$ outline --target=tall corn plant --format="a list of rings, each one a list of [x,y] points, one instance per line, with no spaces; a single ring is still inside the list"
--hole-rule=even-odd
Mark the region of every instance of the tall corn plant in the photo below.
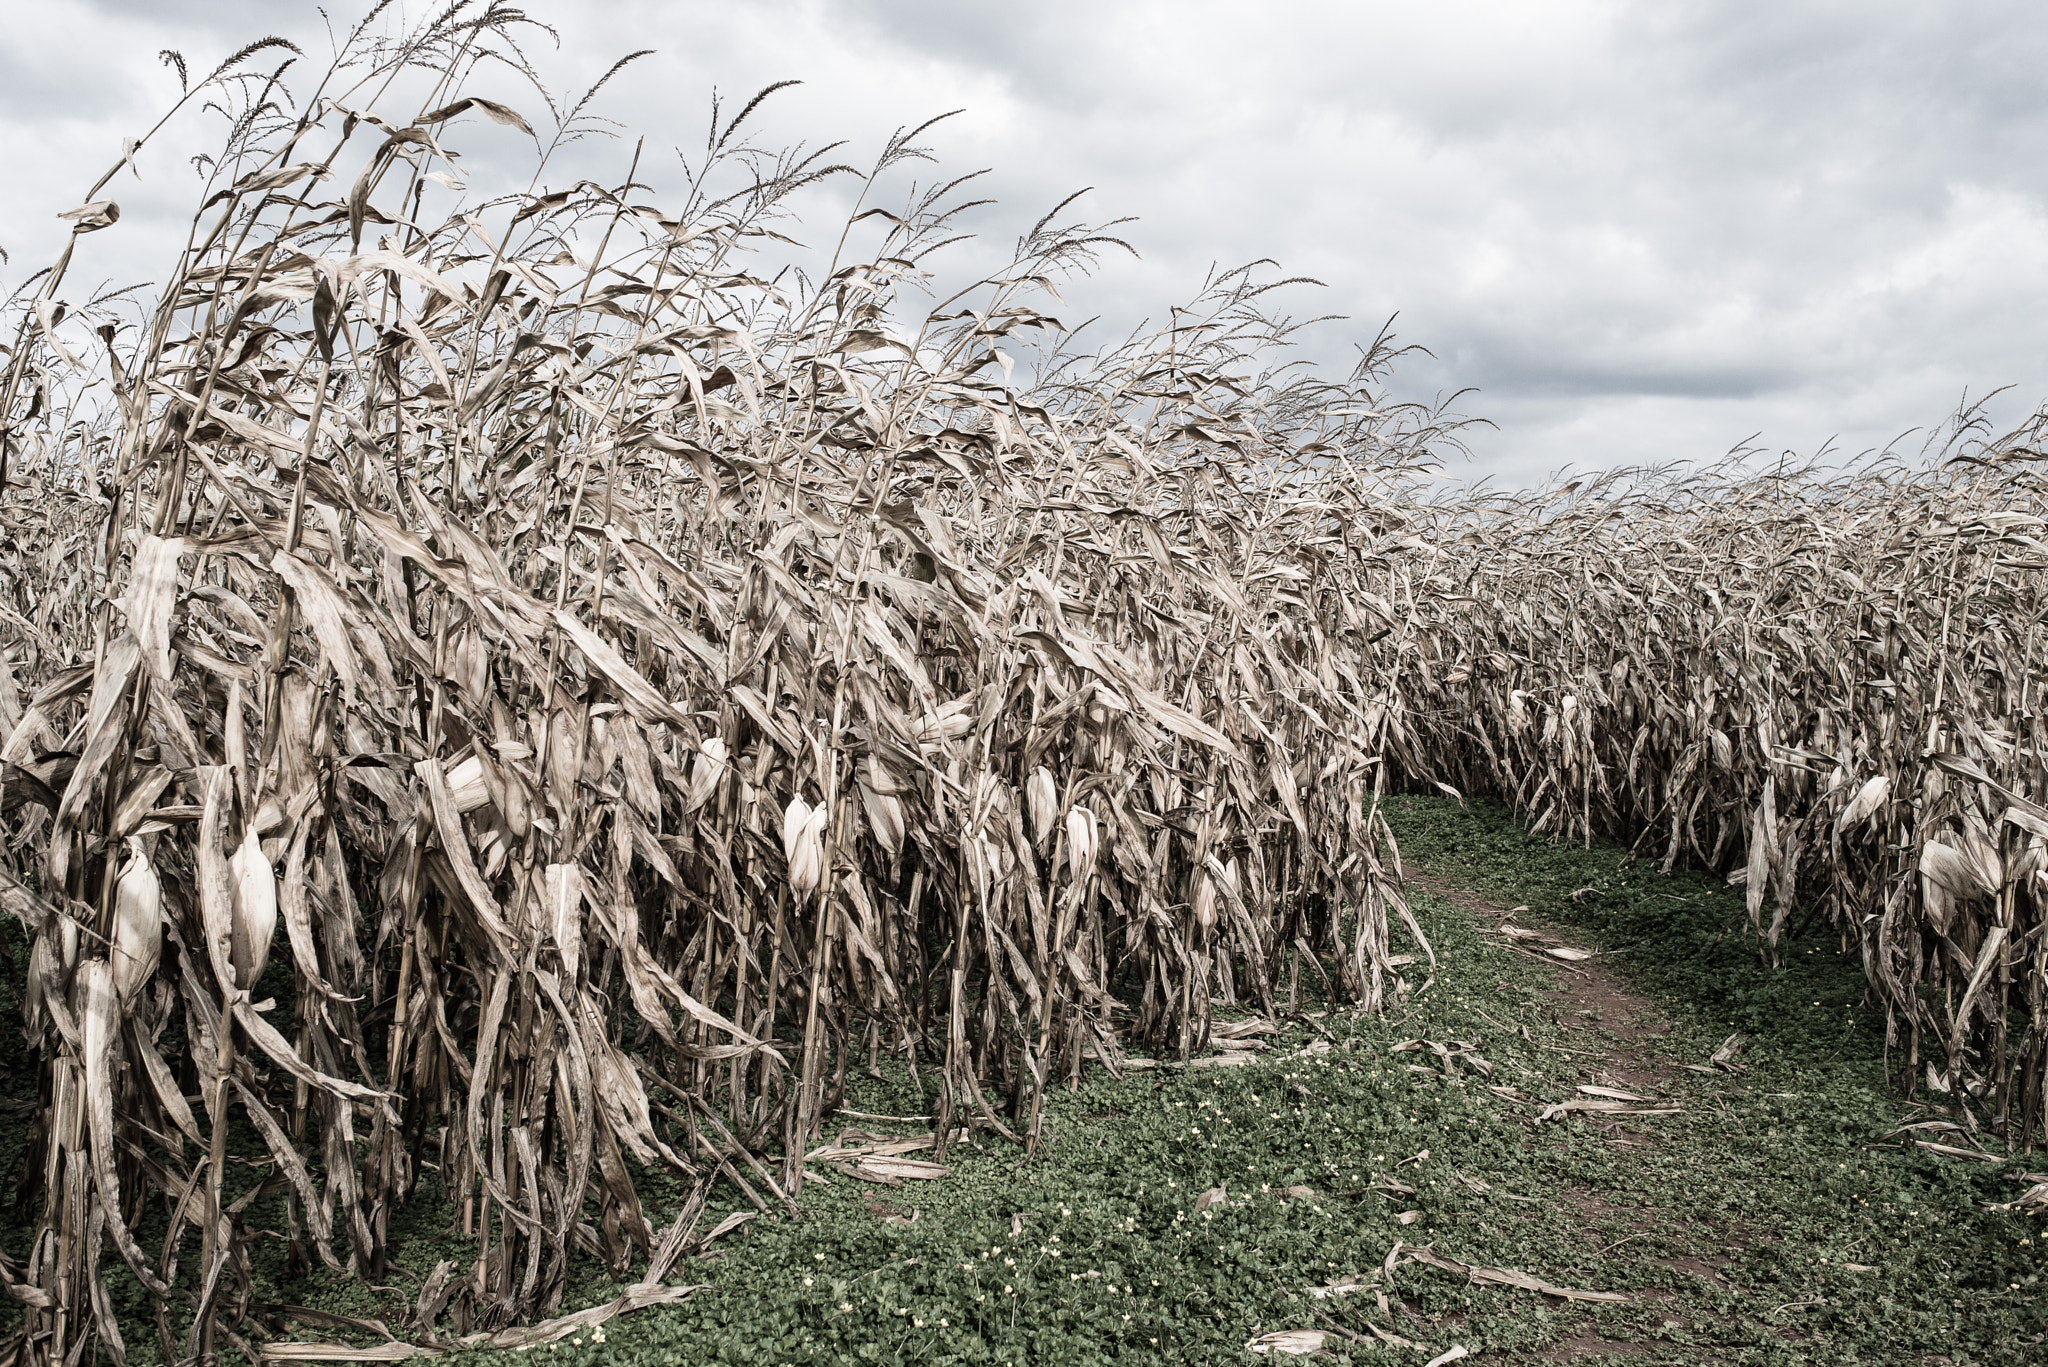
[[[693,1241],[709,1183],[726,1179],[763,1209],[799,1197],[803,1155],[854,1068],[900,1053],[933,1096],[939,1145],[974,1127],[1032,1145],[1045,1090],[1136,1043],[1184,1057],[1202,1049],[1219,999],[1270,1008],[1303,964],[1370,1009],[1396,989],[1389,935],[1408,919],[1376,801],[1402,701],[1367,661],[1396,477],[1456,433],[1439,414],[1376,403],[1384,338],[1342,384],[1261,368],[1289,335],[1247,270],[1217,276],[1167,330],[1093,353],[1062,343],[1053,284],[1119,240],[1045,219],[1002,274],[906,316],[959,207],[960,181],[869,208],[892,171],[926,153],[904,134],[864,173],[811,154],[765,155],[718,115],[680,204],[642,203],[633,184],[512,193],[428,223],[424,186],[456,179],[454,140],[466,120],[533,131],[523,114],[466,88],[486,48],[506,53],[517,15],[457,10],[394,41],[359,30],[302,113],[233,63],[211,79],[237,116],[188,246],[132,335],[98,302],[65,317],[61,267],[33,282],[7,373],[1,783],[16,870],[0,891],[31,939],[24,999],[48,1102],[32,1159],[43,1200],[33,1243],[0,1268],[27,1313],[25,1361],[124,1353],[101,1265],[117,1256],[152,1297],[165,1357],[250,1347],[251,1240],[281,1234],[294,1264],[383,1276],[390,1216],[432,1169],[476,1251],[428,1280],[410,1327],[428,1345],[553,1313],[577,1250],[658,1284]],[[827,176],[862,188],[838,254],[821,262],[782,233],[791,196]],[[660,1168],[692,1193],[665,1226],[643,1205],[635,1174]],[[266,1174],[238,1194],[224,1180],[231,1159]],[[114,224],[117,207],[90,201],[79,228]],[[136,1237],[151,1211],[168,1217],[160,1247]],[[550,104],[560,141],[583,113]]]

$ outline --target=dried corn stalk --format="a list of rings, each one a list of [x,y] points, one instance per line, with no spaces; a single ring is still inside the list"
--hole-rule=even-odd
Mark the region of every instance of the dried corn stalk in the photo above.
[[[1391,479],[1454,428],[1374,399],[1384,344],[1341,386],[1256,368],[1287,327],[1257,313],[1246,272],[1217,277],[1171,331],[1095,354],[1022,344],[1026,330],[1056,337],[1048,279],[1114,239],[1039,225],[1008,270],[919,321],[896,322],[954,208],[929,193],[878,225],[868,259],[768,282],[739,253],[789,243],[771,230],[788,196],[835,166],[761,159],[723,128],[679,204],[656,209],[590,183],[426,225],[418,207],[471,112],[524,128],[510,108],[459,94],[474,39],[507,37],[447,16],[412,37],[441,87],[416,118],[316,101],[291,122],[256,100],[141,343],[88,372],[46,307],[29,310],[5,382],[9,470],[0,789],[20,874],[0,886],[31,937],[30,1023],[47,1056],[41,1231],[11,1277],[30,1357],[71,1358],[92,1337],[120,1358],[97,1251],[110,1244],[155,1296],[166,1354],[206,1353],[246,1332],[254,1207],[221,1191],[229,1159],[266,1164],[293,1262],[384,1275],[388,1215],[433,1165],[477,1252],[421,1295],[417,1332],[488,1330],[556,1310],[573,1251],[662,1272],[688,1244],[706,1184],[723,1172],[758,1202],[789,1198],[858,1047],[900,1051],[936,1097],[940,1154],[959,1125],[1034,1139],[1044,1091],[1132,1039],[1185,1056],[1204,1048],[1216,999],[1273,1005],[1279,969],[1306,957],[1368,1009],[1393,989],[1389,922],[1408,920],[1375,801],[1405,710],[1365,653],[1372,604],[1405,569],[1385,501]],[[697,1193],[666,1229],[642,1205],[633,1174],[659,1166]],[[127,1233],[150,1201],[171,1213],[166,1245],[139,1251]],[[264,1151],[230,1153],[230,1124],[245,1119]],[[869,180],[921,152],[894,140]]]

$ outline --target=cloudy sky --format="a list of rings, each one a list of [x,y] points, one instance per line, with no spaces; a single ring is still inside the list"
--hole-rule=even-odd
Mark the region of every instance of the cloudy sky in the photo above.
[[[1328,286],[1294,296],[1297,314],[1347,314],[1304,335],[1304,353],[1337,368],[1393,314],[1400,339],[1428,347],[1399,370],[1395,388],[1416,398],[1472,387],[1461,408],[1496,424],[1474,434],[1461,477],[1529,485],[1560,469],[1713,458],[1752,435],[1769,451],[1860,453],[1943,421],[1962,397],[2012,385],[1991,412],[2016,423],[2048,392],[2048,8],[2020,3],[1570,3],[1055,0],[1005,6],[922,0],[577,0],[528,0],[527,12],[559,30],[560,45],[537,33],[531,52],[555,89],[580,89],[632,48],[657,49],[610,84],[595,106],[630,136],[586,141],[550,169],[549,180],[621,180],[634,136],[645,134],[657,184],[670,147],[699,145],[711,91],[741,99],[774,79],[805,81],[763,106],[756,136],[769,143],[852,139],[849,160],[871,155],[891,129],[960,107],[928,140],[949,173],[994,167],[985,185],[1001,202],[969,220],[991,253],[1072,190],[1094,187],[1074,212],[1116,219],[1141,253],[1065,290],[1074,310],[1126,327],[1187,297],[1209,266],[1269,257]],[[305,47],[309,71],[329,50],[322,16],[300,0],[45,0],[13,6],[0,45],[0,240],[7,288],[53,257],[65,226],[54,220],[177,95],[157,50],[174,46],[200,71],[251,38],[275,31]],[[184,162],[214,131],[200,114],[170,126],[114,188],[124,220],[83,243],[73,280],[149,280],[180,243],[197,184]],[[490,125],[463,134],[477,166],[513,168],[523,151]],[[474,87],[532,114],[537,99],[504,73]]]

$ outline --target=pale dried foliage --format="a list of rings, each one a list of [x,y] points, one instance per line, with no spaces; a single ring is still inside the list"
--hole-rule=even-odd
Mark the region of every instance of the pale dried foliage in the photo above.
[[[2048,874],[2048,773],[2040,718],[2048,638],[2048,487],[2039,465],[2047,417],[1995,439],[1970,409],[1920,469],[1884,462],[1850,473],[1617,474],[1537,495],[1468,498],[1414,510],[1417,536],[1442,550],[1416,559],[1413,608],[1372,606],[1405,619],[1410,644],[1376,651],[1366,677],[1399,676],[1389,758],[1412,773],[1507,797],[1537,830],[1561,839],[1618,836],[1671,867],[1705,866],[1746,887],[1749,928],[1773,958],[1791,926],[1821,917],[1861,950],[1871,992],[1887,1013],[1889,1057],[1911,1088],[1924,1083],[1977,1126],[2022,1145],[2042,1136],[2048,1063]]]
[[[1035,1144],[1045,1089],[1125,1056],[1205,1053],[1214,1004],[1292,1001],[1302,968],[1369,1010],[1400,989],[1389,941],[1408,918],[1376,799],[1404,703],[1364,662],[1434,630],[1388,490],[1453,429],[1434,413],[1375,403],[1383,344],[1341,385],[1260,368],[1290,329],[1261,312],[1251,270],[1219,275],[1169,329],[1096,353],[1060,349],[1053,283],[1116,239],[1041,221],[1001,276],[906,316],[962,192],[955,183],[855,217],[829,262],[778,234],[789,197],[830,172],[870,192],[923,152],[901,136],[866,177],[806,155],[760,155],[719,120],[678,204],[587,183],[422,221],[424,177],[451,176],[459,118],[525,129],[518,112],[462,93],[474,53],[513,20],[455,14],[395,44],[352,47],[354,94],[283,112],[273,85],[214,86],[242,101],[215,187],[157,305],[120,330],[112,303],[59,311],[66,260],[31,284],[6,380],[5,603],[0,608],[0,789],[16,873],[0,889],[32,939],[25,997],[49,1102],[32,1161],[44,1203],[35,1243],[4,1265],[32,1360],[123,1353],[99,1261],[118,1255],[151,1293],[167,1358],[247,1343],[252,1239],[282,1235],[293,1263],[385,1278],[388,1217],[433,1168],[476,1253],[430,1278],[409,1331],[423,1344],[554,1312],[578,1249],[657,1284],[691,1248],[712,1181],[766,1208],[799,1195],[803,1156],[856,1068],[904,1057],[937,1114],[938,1157],[961,1126]],[[677,1174],[691,1196],[658,1227],[636,1192],[636,1171]],[[369,84],[427,73],[418,116],[372,115]],[[222,1191],[230,1160],[267,1174],[239,1198]],[[133,1237],[148,1211],[169,1215],[160,1247]],[[94,200],[80,234],[118,217]]]

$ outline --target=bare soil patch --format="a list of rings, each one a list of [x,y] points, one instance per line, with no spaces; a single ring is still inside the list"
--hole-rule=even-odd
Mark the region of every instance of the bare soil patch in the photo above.
[[[1647,1357],[1656,1351],[1652,1346],[1634,1340],[1615,1340],[1603,1338],[1589,1328],[1580,1330],[1553,1347],[1529,1353],[1526,1360],[1533,1362],[1580,1362]]]

